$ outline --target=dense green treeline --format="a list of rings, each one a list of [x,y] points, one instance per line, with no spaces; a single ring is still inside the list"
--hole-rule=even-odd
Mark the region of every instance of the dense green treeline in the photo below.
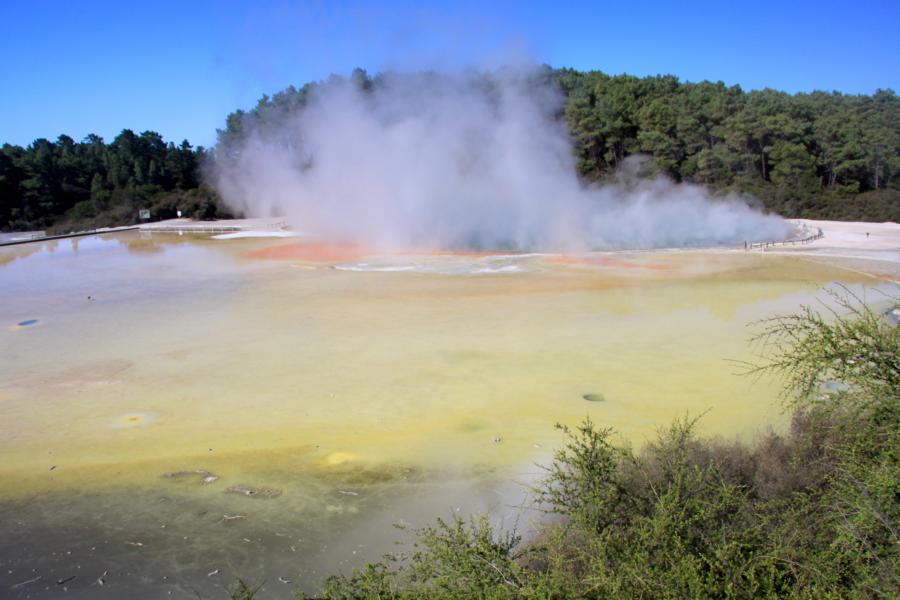
[[[580,177],[589,182],[604,179],[628,156],[637,153],[651,155],[658,168],[676,181],[697,182],[722,192],[735,191],[755,195],[771,211],[790,217],[900,221],[900,101],[893,91],[881,89],[871,96],[818,92],[792,95],[772,90],[744,92],[740,87],[708,82],[685,83],[672,76],[638,77],[546,68],[533,77],[536,85],[555,84],[565,99],[558,118],[567,120]],[[79,143],[64,134],[54,142],[40,138],[25,148],[6,144],[0,150],[0,231],[54,227],[63,229],[134,223],[139,208],[151,208],[155,218],[172,217],[178,208],[187,216],[214,218],[228,215],[214,191],[200,183],[199,165],[216,154],[183,142],[177,146],[151,131],[136,134],[126,129],[109,144],[92,134]],[[302,110],[315,89],[343,79],[334,76],[329,80],[286,89],[261,99],[254,109],[228,114],[215,153],[239,152],[243,133],[258,127],[280,128],[284,114]],[[359,68],[348,79],[367,91],[386,84],[384,76],[371,77]],[[497,75],[485,74],[486,85]]]
[[[900,459],[900,329],[852,297],[838,297],[840,313],[823,315],[811,310],[767,322],[759,338],[767,352],[761,364],[751,369],[783,374],[789,406],[796,412],[787,434],[770,433],[752,445],[700,438],[694,431],[695,420],[681,419],[661,431],[658,438],[639,452],[613,444],[611,431],[586,421],[573,430],[563,428],[568,438],[533,491],[534,509],[551,514],[527,543],[513,532],[498,531],[484,516],[467,521],[457,517],[414,532],[413,548],[348,574],[335,574],[324,583],[325,599],[515,599],[834,598],[897,598],[900,593]],[[231,597],[250,598],[253,590],[241,583]]]
[[[892,90],[880,90],[871,96],[818,92],[792,95],[772,90],[744,92],[739,86],[728,87],[720,82],[683,83],[673,76],[639,77],[547,68],[534,77],[535,85],[556,84],[564,96],[564,109],[559,116],[567,121],[580,174],[587,182],[600,180],[614,171],[626,156],[639,153],[651,155],[660,170],[675,180],[706,184],[716,190],[749,193],[761,199],[766,208],[783,216],[847,220],[900,221],[900,100]],[[330,80],[288,88],[272,96],[264,96],[252,111],[236,111],[227,117],[225,129],[219,131],[219,149],[226,151],[240,147],[241,138],[248,130],[277,130],[286,115],[301,110],[320,87],[346,80],[333,76]],[[356,69],[348,79],[366,91],[386,84],[387,78]],[[483,76],[488,87],[492,75]]]
[[[201,186],[199,168],[206,154],[202,147],[195,149],[185,140],[179,145],[165,142],[159,134],[147,130],[139,135],[126,129],[107,145],[101,137],[91,134],[79,143],[63,134],[54,142],[41,138],[24,148],[7,144],[0,149],[0,230],[57,229],[78,229],[129,224],[137,221],[139,208],[149,208],[155,218],[174,217],[179,209],[185,216],[214,217],[222,210],[213,190]]]
[[[851,96],[821,92],[791,95],[770,89],[745,92],[738,86],[726,87],[722,82],[683,83],[671,76],[639,78],[565,69],[551,72],[566,94],[565,114],[573,139],[580,174],[592,180],[611,172],[629,153],[651,154],[661,170],[676,180],[707,184],[716,189],[751,193],[762,200],[768,209],[788,217],[883,220],[900,220],[900,100],[893,91],[878,90],[873,96]]]

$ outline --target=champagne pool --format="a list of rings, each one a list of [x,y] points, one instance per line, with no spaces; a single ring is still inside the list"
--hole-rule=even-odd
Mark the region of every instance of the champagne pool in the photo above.
[[[327,574],[396,549],[394,522],[423,526],[438,516],[484,512],[527,533],[537,513],[515,508],[561,438],[553,423],[575,424],[585,417],[616,430],[620,441],[638,446],[677,416],[702,414],[701,431],[747,439],[783,422],[775,381],[737,376],[737,361],[752,359],[749,323],[811,303],[833,282],[896,293],[897,264],[877,278],[830,260],[734,251],[617,252],[578,255],[407,253],[380,255],[364,248],[291,239],[235,238],[131,232],[0,248],[0,430],[0,596],[7,597],[124,597],[220,597],[237,576],[265,585],[265,597],[289,597],[298,586],[312,592]]]

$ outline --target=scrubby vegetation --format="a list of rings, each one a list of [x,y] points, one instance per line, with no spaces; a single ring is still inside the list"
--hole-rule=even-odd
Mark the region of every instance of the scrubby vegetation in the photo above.
[[[610,431],[586,420],[575,429],[562,428],[567,438],[534,491],[536,508],[552,515],[534,538],[524,541],[515,533],[496,530],[486,518],[454,519],[415,532],[413,549],[348,574],[334,575],[326,581],[323,594],[327,599],[486,598],[895,598],[899,596],[900,507],[900,330],[851,296],[842,295],[837,310],[823,315],[809,308],[796,315],[765,322],[759,339],[765,358],[750,371],[783,375],[787,405],[794,413],[788,433],[771,433],[751,445],[706,439],[695,434],[696,419],[680,419],[660,432],[657,440],[638,452],[613,445]]]

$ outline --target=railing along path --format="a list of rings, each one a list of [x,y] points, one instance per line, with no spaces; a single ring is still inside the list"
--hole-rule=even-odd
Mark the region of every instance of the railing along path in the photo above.
[[[744,242],[744,249],[747,250],[760,249],[765,250],[770,247],[774,247],[779,245],[783,246],[800,244],[803,245],[824,237],[824,234],[821,228],[817,228],[817,233],[802,239],[789,239],[778,241],[750,242]]]

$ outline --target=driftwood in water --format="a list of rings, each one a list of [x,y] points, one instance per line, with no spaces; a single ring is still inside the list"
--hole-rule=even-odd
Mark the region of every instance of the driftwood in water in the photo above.
[[[10,589],[17,589],[24,586],[29,584],[34,583],[42,579],[42,576],[38,576],[31,579],[14,584]]]
[[[243,484],[239,484],[230,487],[225,490],[228,493],[244,495],[248,497],[265,498],[274,498],[281,495],[282,491],[277,489],[264,487],[253,487]]]
[[[163,478],[172,479],[177,481],[199,477],[201,485],[206,485],[214,482],[220,478],[212,472],[202,469],[197,469],[190,471],[180,471],[163,473]]]

